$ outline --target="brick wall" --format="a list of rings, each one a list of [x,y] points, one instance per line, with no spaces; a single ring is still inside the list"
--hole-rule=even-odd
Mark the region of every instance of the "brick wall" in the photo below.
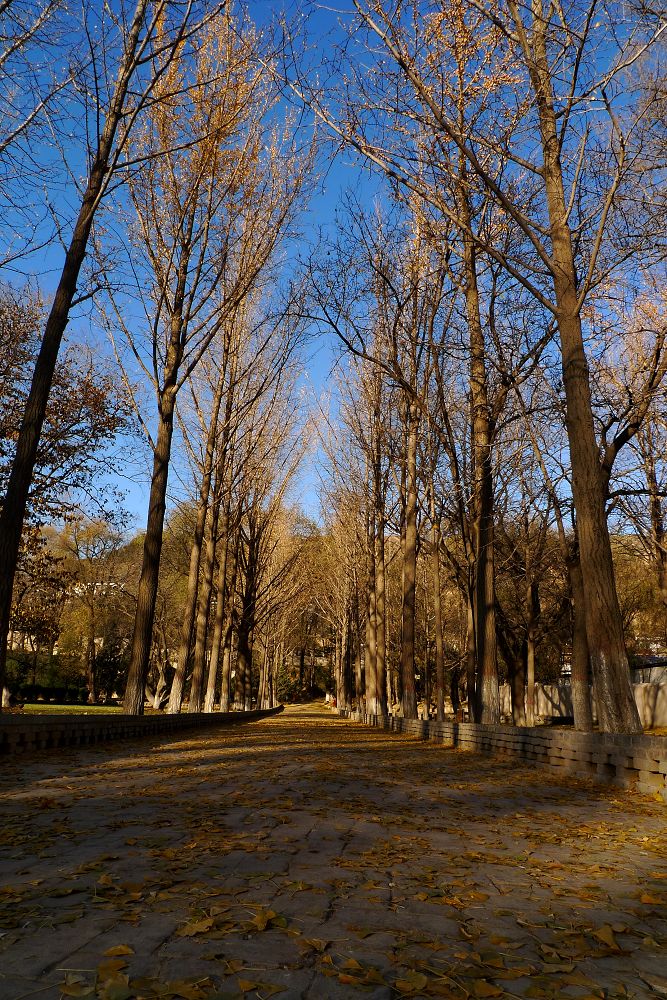
[[[113,740],[139,738],[145,736],[168,736],[187,729],[206,728],[234,725],[269,716],[283,711],[283,706],[273,709],[247,712],[213,713],[184,713],[176,715],[161,714],[136,716],[114,714],[102,715],[0,715],[0,755],[14,754],[61,747],[85,745]]]
[[[580,733],[574,730],[545,727],[517,727],[504,725],[408,720],[398,717],[377,717],[340,709],[339,714],[343,717],[372,726],[436,741],[446,745],[491,755],[502,755],[538,763],[562,773],[636,789],[647,794],[659,794],[667,803],[667,738],[596,733]]]

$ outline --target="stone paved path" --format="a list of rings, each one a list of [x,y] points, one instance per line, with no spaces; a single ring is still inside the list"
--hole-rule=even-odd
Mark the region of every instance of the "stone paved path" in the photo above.
[[[458,1000],[483,997],[667,997],[667,811],[664,805],[629,793],[554,778],[546,772],[371,730],[333,717],[314,705],[232,730],[58,752],[3,762],[0,791],[0,1000],[96,996],[104,999],[246,997],[321,1000],[352,997],[442,997]]]

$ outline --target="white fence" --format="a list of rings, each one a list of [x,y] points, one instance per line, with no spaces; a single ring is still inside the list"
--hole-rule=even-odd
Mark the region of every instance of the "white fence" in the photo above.
[[[667,684],[649,683],[633,684],[634,693],[641,720],[645,728],[667,727]],[[573,715],[571,688],[569,684],[537,684],[535,688],[535,712],[537,716],[559,718]],[[501,714],[511,717],[511,698],[509,685],[505,684],[500,688],[501,704]],[[593,697],[593,712],[595,717],[595,701]]]

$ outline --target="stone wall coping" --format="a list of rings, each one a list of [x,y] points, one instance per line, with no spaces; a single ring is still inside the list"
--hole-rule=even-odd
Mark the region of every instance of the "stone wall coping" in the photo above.
[[[144,735],[155,735],[188,729],[236,725],[271,716],[283,711],[285,707],[281,705],[272,709],[232,712],[157,714],[135,716],[117,713],[74,714],[70,715],[63,713],[51,714],[46,713],[33,716],[19,714],[13,715],[0,713],[0,754],[32,751],[68,745],[77,745],[80,736],[87,742],[100,742],[109,740],[140,737]]]

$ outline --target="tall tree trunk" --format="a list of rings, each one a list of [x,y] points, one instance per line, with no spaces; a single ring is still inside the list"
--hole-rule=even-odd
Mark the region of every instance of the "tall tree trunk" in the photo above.
[[[247,677],[250,671],[250,665],[252,653],[250,643],[249,624],[243,613],[239,624],[234,699],[234,711],[244,711],[246,691]]]
[[[154,456],[147,525],[144,542],[142,567],[138,590],[136,611],[129,669],[123,707],[127,714],[136,715],[143,714],[145,685],[149,666],[163,535],[167,485],[173,428],[175,391],[169,391],[163,397]]]
[[[150,0],[138,0],[131,24],[123,43],[123,54],[106,118],[100,135],[61,274],[46,324],[17,440],[15,453],[0,514],[0,692],[3,688],[6,666],[7,644],[11,612],[13,587],[28,498],[41,434],[61,343],[68,321],[81,269],[85,258],[94,216],[102,198],[109,176],[117,130],[123,118],[126,97],[135,69],[141,34]]]
[[[537,583],[528,581],[526,595],[527,611],[526,656],[526,683],[527,687],[526,696],[526,714],[528,726],[535,726],[535,630],[540,611],[539,606],[539,591]]]
[[[569,579],[573,621],[571,668],[571,686],[575,729],[584,732],[593,732],[593,719],[590,692],[590,665],[586,626],[583,581],[576,540],[570,547],[566,557]]]
[[[349,687],[350,673],[350,618],[348,610],[346,606],[343,615],[340,643],[340,689],[337,695],[337,703],[341,708],[349,709],[350,705],[350,691]]]
[[[91,623],[91,633],[88,638],[86,656],[88,690],[88,704],[95,704],[97,700],[96,667],[96,655],[94,630]]]
[[[256,583],[255,544],[256,540],[254,531],[251,524],[249,534],[241,612],[238,627],[237,665],[236,669],[234,707],[238,711],[248,710],[249,693],[251,689],[252,679],[251,675],[252,665],[252,636],[254,625]]]
[[[216,498],[206,533],[206,549],[198,600],[196,624],[196,635],[192,677],[190,689],[188,711],[192,713],[200,712],[202,708],[203,685],[206,663],[206,651],[209,617],[215,565],[215,553],[219,507],[219,498]]]
[[[656,472],[655,457],[650,445],[644,453],[644,465],[649,497],[651,529],[653,556],[660,599],[665,612],[667,612],[667,541],[663,508],[663,499],[658,483]]]
[[[528,650],[528,643],[526,639],[517,651],[515,646],[515,654],[511,662],[510,684],[512,721],[515,726],[533,725],[532,718],[532,705],[530,705],[530,696],[526,697],[526,686],[530,668]],[[530,692],[530,681],[528,680],[528,689]]]
[[[282,665],[284,661],[284,641],[281,637],[280,643],[275,647],[272,666],[271,677],[270,708],[276,707],[278,703],[279,681]]]
[[[468,716],[470,721],[477,721],[478,716],[477,701],[477,660],[475,626],[474,597],[474,591],[471,586],[467,595],[466,612],[466,687],[468,706]]]
[[[450,698],[452,705],[452,707],[455,717],[460,708],[460,693],[459,689],[460,677],[460,667],[456,664],[451,670],[449,687],[450,693]]]
[[[377,511],[376,517],[375,554],[375,604],[376,626],[376,649],[374,679],[375,702],[372,714],[383,716],[387,715],[386,688],[386,581],[385,565],[384,522],[381,511]]]
[[[247,668],[244,672],[244,692],[243,707],[246,712],[252,710],[252,678],[253,654],[255,641],[254,636],[254,624],[248,638],[248,647]]]
[[[526,721],[528,726],[535,726],[536,708],[535,660],[535,643],[532,629],[528,634],[526,641]]]
[[[225,547],[225,561],[230,561],[230,582],[228,586],[223,573],[224,568],[221,561],[217,586],[217,596],[216,613],[209,668],[209,678],[213,675],[213,686],[218,671],[221,649],[223,654],[222,659],[220,698],[220,712],[229,711],[230,697],[230,660],[229,656],[233,627],[234,599],[237,567],[236,544],[230,545],[228,541]],[[225,661],[225,653],[229,654]]]
[[[402,717],[409,719],[417,719],[417,700],[415,682],[415,616],[416,594],[417,538],[417,486],[416,475],[417,437],[419,418],[417,407],[410,403],[407,407],[407,422],[404,513],[402,586],[402,630],[401,653]]]
[[[257,699],[257,708],[264,709],[269,707],[268,701],[269,679],[268,681],[270,659],[268,630],[269,624],[267,622],[267,632],[263,637],[262,642],[263,652],[260,670]]]
[[[219,555],[219,568],[215,586],[216,600],[216,607],[205,698],[204,703],[204,711],[208,713],[214,711],[215,694],[219,662],[219,658],[224,624],[225,608],[225,597],[229,543],[228,531],[229,521],[227,511],[222,517],[222,540],[221,551]]]
[[[470,382],[472,405],[472,426],[474,459],[473,534],[475,561],[475,595],[474,599],[476,652],[478,677],[475,720],[496,725],[500,719],[500,710],[495,613],[494,504],[492,458],[493,428],[489,401],[485,341],[482,327],[478,285],[476,250],[472,234],[472,222],[468,199],[465,164],[461,155],[458,206],[464,228],[463,245],[466,314],[470,348]]]
[[[444,721],[445,677],[444,648],[442,626],[442,606],[440,568],[440,554],[439,547],[440,539],[439,528],[432,509],[431,548],[432,581],[433,595],[434,619],[436,658],[435,670],[436,682],[436,717],[438,722]]]
[[[364,645],[360,623],[357,620],[356,627],[356,638],[354,662],[354,698],[359,709],[363,695],[363,681],[362,656]]]
[[[305,662],[306,650],[305,645],[301,645],[299,652],[299,671],[298,675],[299,681],[299,690],[300,694],[304,691],[306,682],[305,675]]]
[[[375,714],[377,695],[376,689],[377,669],[377,632],[376,599],[375,537],[375,528],[372,516],[368,518],[366,555],[367,559],[367,605],[366,636],[364,660],[365,694],[365,709],[368,714]]]
[[[230,709],[231,693],[231,673],[232,653],[233,631],[231,624],[226,631],[223,648],[222,657],[221,682],[221,691],[220,712],[228,712]]]
[[[221,376],[216,387],[207,437],[192,545],[190,555],[188,585],[176,672],[173,680],[167,712],[178,713],[181,709],[185,679],[192,645],[192,637],[197,605],[197,597],[202,545],[205,531],[213,469],[219,412],[223,394],[224,380]]]
[[[563,381],[566,399],[566,420],[572,472],[572,488],[577,521],[587,634],[600,726],[603,731],[641,733],[642,727],[633,693],[617,594],[605,506],[606,490],[594,428],[589,371],[583,339],[577,278],[560,155],[560,146],[546,37],[546,24],[539,1],[535,0],[532,36],[528,62],[539,118],[544,163],[543,172],[551,241],[551,259],[557,323],[560,337]]]

